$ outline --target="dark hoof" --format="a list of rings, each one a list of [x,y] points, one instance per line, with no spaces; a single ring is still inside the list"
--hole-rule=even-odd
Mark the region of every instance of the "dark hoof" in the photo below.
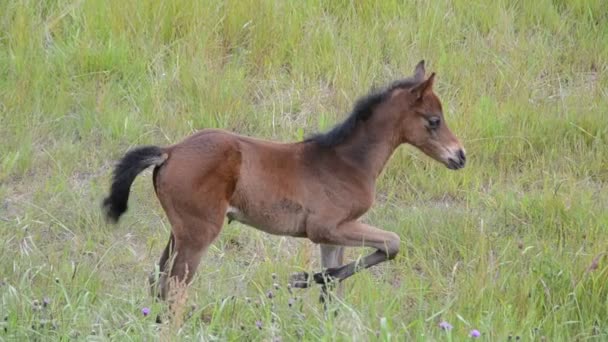
[[[310,275],[306,272],[297,272],[299,273],[295,273],[290,276],[289,283],[292,288],[306,288],[310,287],[309,276]]]
[[[323,285],[329,285],[335,282],[336,279],[327,271],[323,272],[315,273],[313,276],[315,283]]]

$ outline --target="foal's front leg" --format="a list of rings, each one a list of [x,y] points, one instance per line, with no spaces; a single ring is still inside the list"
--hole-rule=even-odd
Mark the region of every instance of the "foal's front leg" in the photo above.
[[[336,280],[341,281],[351,276],[360,270],[368,268],[382,262],[393,259],[399,251],[400,245],[400,239],[398,235],[392,232],[387,231],[356,221],[350,221],[342,224],[330,232],[323,233],[324,239],[322,243],[331,245],[355,247],[371,247],[376,248],[375,252],[370,254],[359,260],[342,266],[332,267],[313,275],[314,281],[319,284],[325,284],[328,277]],[[308,275],[307,273],[293,275],[292,280],[301,281],[295,285],[301,287],[307,287],[304,285],[300,285],[302,280],[308,280]]]
[[[342,246],[321,244],[320,247],[321,261],[321,265],[323,269],[333,268],[341,266],[343,262],[344,247]],[[330,299],[327,287],[329,285],[323,285],[321,290],[320,301],[323,303],[325,303]],[[339,286],[338,289],[339,292]]]
[[[382,230],[378,228],[356,221],[351,221],[338,226],[336,230],[330,234],[332,239],[331,243],[346,246],[359,246],[372,247],[378,249],[373,253],[369,254],[361,259],[342,266],[329,268],[321,272],[314,274],[313,278],[316,283],[324,284],[328,276],[338,281],[341,281],[353,275],[363,269],[366,269],[377,264],[388,260],[392,260],[398,253],[400,246],[400,239],[398,235],[392,232]]]

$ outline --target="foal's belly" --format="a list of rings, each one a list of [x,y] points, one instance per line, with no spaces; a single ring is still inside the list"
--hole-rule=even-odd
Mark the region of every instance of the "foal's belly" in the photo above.
[[[230,205],[226,212],[229,222],[233,220],[255,228],[270,234],[277,235],[299,237],[306,237],[306,223],[309,212],[301,205],[289,200],[283,199],[277,201],[273,201],[268,204],[259,204],[253,207],[252,206],[240,205],[236,203]]]

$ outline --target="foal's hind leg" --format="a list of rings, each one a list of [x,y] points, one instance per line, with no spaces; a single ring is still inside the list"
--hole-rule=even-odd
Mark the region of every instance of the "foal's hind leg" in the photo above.
[[[173,254],[175,247],[175,243],[173,233],[171,233],[170,238],[162,254],[158,264],[158,275],[155,269],[149,276],[149,281],[150,285],[151,295],[158,298],[162,300],[166,299],[167,291],[167,287],[168,269],[167,269],[170,265],[170,258]]]
[[[209,246],[219,234],[222,227],[222,221],[217,222],[217,220],[207,219],[203,217],[189,217],[183,221],[182,227],[174,227],[175,249],[175,254],[170,274],[170,278],[180,283],[189,284],[193,278],[203,255],[207,250]]]
[[[174,224],[172,238],[166,248],[161,258],[161,263],[166,265],[158,281],[159,297],[164,300],[168,300],[171,316],[182,315],[180,308],[186,298],[187,285],[192,281],[203,255],[213,241],[218,235],[221,229],[221,224],[211,224],[210,221],[190,218],[183,220],[175,220],[186,225]],[[160,315],[157,318],[157,323],[161,323],[163,320]]]
[[[170,299],[170,283],[174,282],[185,285],[190,283],[197,269],[203,255],[222,229],[224,215],[228,203],[219,199],[216,201],[208,200],[203,203],[186,204],[177,202],[177,205],[169,201],[162,202],[172,227],[172,233],[171,238],[160,260],[162,274],[158,282],[159,294],[162,299]]]
[[[324,243],[356,247],[354,246],[359,246],[372,247],[377,249],[375,252],[366,256],[360,260],[338,267],[333,267],[319,273],[314,274],[314,282],[321,284],[325,284],[328,277],[341,281],[351,276],[362,269],[368,268],[382,262],[393,259],[399,251],[400,243],[400,239],[398,235],[357,221],[353,221],[342,224],[332,231],[327,233]]]

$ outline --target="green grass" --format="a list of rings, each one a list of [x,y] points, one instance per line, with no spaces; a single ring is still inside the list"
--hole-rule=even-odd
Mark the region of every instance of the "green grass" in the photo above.
[[[483,340],[542,340],[607,340],[608,336],[608,13],[605,0],[565,0],[472,2],[463,0],[443,1],[197,1],[191,0],[127,1],[0,1],[0,321],[0,340],[157,340],[276,340],[464,340],[471,329],[481,330]],[[153,317],[164,308],[147,296],[147,277],[165,245],[170,228],[153,194],[149,171],[135,181],[129,211],[118,226],[107,226],[101,218],[100,201],[107,191],[112,164],[131,146],[150,143],[163,145],[175,142],[199,128],[218,127],[253,136],[289,141],[328,127],[345,116],[356,98],[371,88],[410,74],[419,59],[427,59],[427,69],[438,72],[437,88],[450,126],[467,147],[470,163],[462,172],[451,172],[410,147],[399,148],[379,181],[377,203],[364,220],[400,234],[403,252],[393,261],[346,280],[338,316],[326,315],[317,301],[318,289],[295,291],[295,305],[284,285],[291,271],[319,269],[316,247],[307,241],[269,236],[237,224],[227,226],[204,260],[189,293],[187,306],[196,306],[182,326],[156,325]],[[448,334],[437,327],[440,320],[449,321],[455,328]],[[266,295],[276,281],[281,287],[270,300]],[[352,248],[348,259],[356,258],[367,251]],[[144,318],[140,309],[149,306],[153,314]],[[51,301],[46,307],[34,303],[46,297]]]

